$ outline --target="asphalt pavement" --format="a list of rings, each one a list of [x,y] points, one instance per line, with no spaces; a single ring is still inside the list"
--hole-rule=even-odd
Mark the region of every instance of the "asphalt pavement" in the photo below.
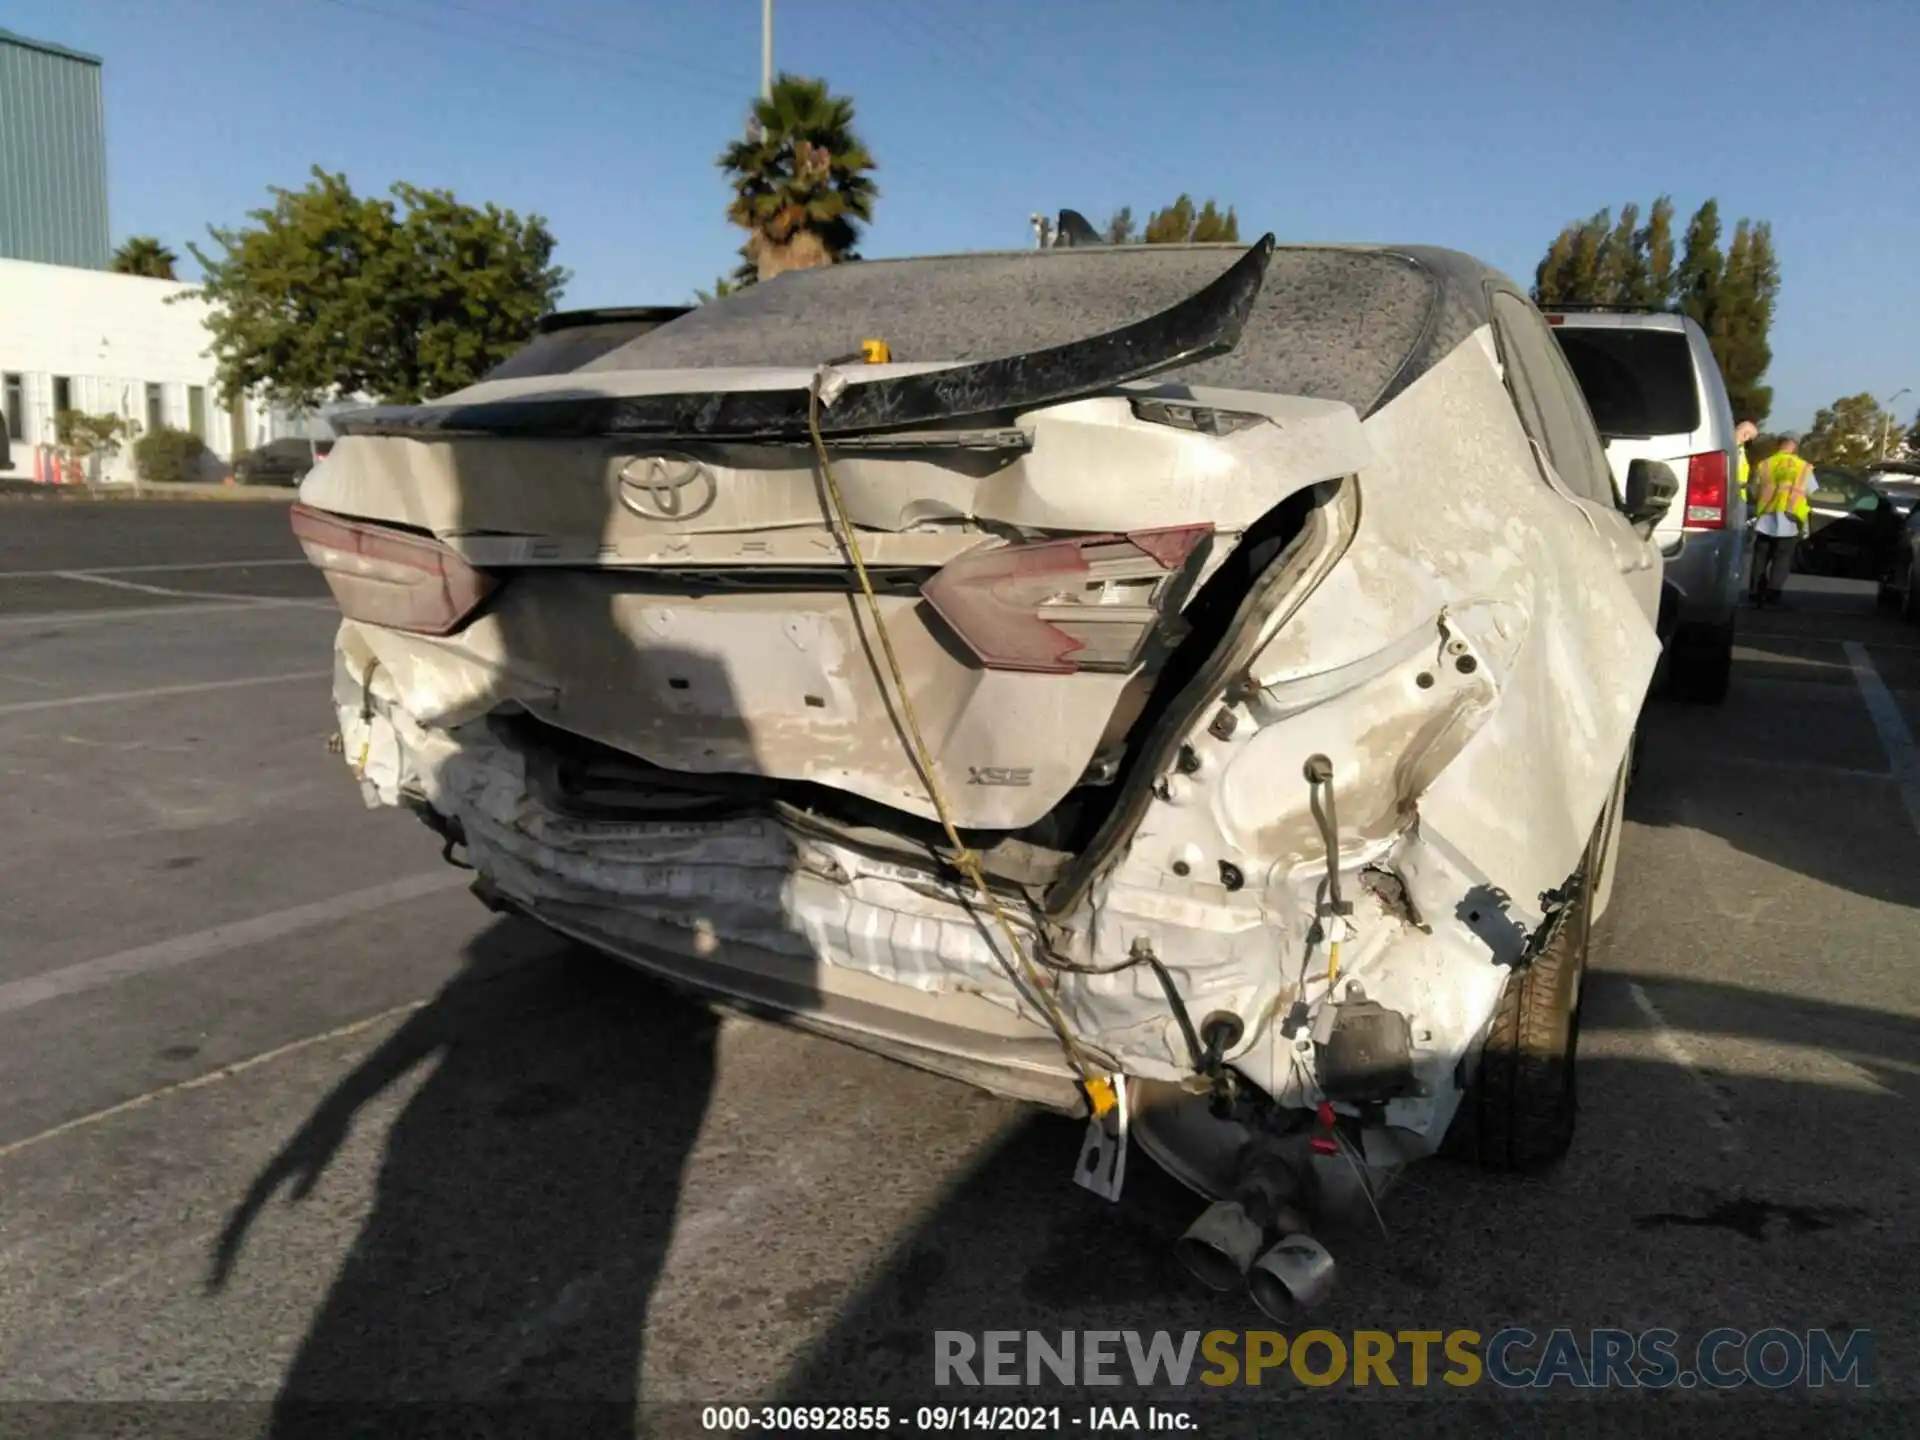
[[[1267,1325],[1244,1298],[1201,1292],[1170,1262],[1170,1244],[1198,1207],[1136,1154],[1123,1202],[1109,1206],[1069,1182],[1079,1128],[820,1039],[708,1011],[476,902],[417,822],[365,806],[328,739],[331,606],[273,505],[0,506],[0,1430],[252,1433],[381,1433],[433,1411],[303,1411],[297,1402],[466,1402],[469,1421],[501,1402],[592,1402],[540,1412],[568,1435],[700,1428],[698,1406],[1023,1399],[931,1390],[934,1331],[1247,1330]],[[1341,1288],[1314,1321],[1327,1330],[1575,1329],[1871,1328],[1875,1386],[1806,1399],[1666,1393],[1662,1428],[1913,1433],[1920,1316],[1920,841],[1920,631],[1877,613],[1864,587],[1795,582],[1784,609],[1744,617],[1733,695],[1722,708],[1650,706],[1615,892],[1586,999],[1579,1140],[1563,1166],[1521,1181],[1436,1161],[1389,1195],[1379,1230],[1340,1237]],[[1354,1411],[1406,1392],[1288,1384],[1220,1399],[1162,1398],[1208,1434],[1412,1426],[1411,1411]],[[1484,1388],[1423,1410],[1417,1429],[1463,1426]]]

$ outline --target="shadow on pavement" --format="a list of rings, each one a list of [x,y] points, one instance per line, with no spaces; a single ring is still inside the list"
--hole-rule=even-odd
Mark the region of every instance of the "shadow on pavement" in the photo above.
[[[308,1196],[367,1105],[420,1070],[427,1072],[388,1132],[372,1208],[284,1378],[273,1434],[347,1434],[343,1412],[309,1402],[353,1402],[354,1408],[426,1400],[491,1401],[559,1398],[600,1402],[577,1413],[570,1434],[632,1435],[646,1309],[672,1233],[683,1165],[700,1127],[711,1085],[716,1022],[711,1012],[582,947],[525,963],[528,925],[502,920],[471,946],[466,969],[337,1085],[255,1181],[222,1233],[208,1283],[218,1290],[233,1278],[252,1219],[283,1190],[291,1203]]]

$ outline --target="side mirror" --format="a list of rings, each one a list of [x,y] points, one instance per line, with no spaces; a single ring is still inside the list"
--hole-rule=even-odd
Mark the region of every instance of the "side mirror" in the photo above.
[[[1663,462],[1639,459],[1631,462],[1626,479],[1623,511],[1631,523],[1644,534],[1650,533],[1668,513],[1681,488],[1679,480],[1671,468]]]

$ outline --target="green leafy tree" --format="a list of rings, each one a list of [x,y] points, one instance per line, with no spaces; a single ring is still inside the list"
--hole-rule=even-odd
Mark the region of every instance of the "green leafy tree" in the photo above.
[[[1628,304],[1637,303],[1635,298],[1646,292],[1647,258],[1640,245],[1639,206],[1629,202],[1622,207],[1617,221],[1600,241],[1596,259],[1597,285],[1601,294],[1616,298],[1616,303]]]
[[[1535,270],[1534,297],[1540,305],[1589,304],[1677,309],[1695,320],[1707,334],[1737,413],[1763,420],[1771,407],[1772,390],[1762,382],[1772,357],[1768,339],[1777,301],[1780,276],[1768,223],[1740,219],[1725,253],[1721,248],[1722,227],[1717,202],[1709,198],[1691,217],[1676,255],[1671,198],[1662,196],[1653,203],[1642,227],[1637,205],[1624,205],[1616,223],[1609,209],[1561,228]]]
[[[1197,208],[1189,195],[1181,194],[1171,205],[1149,212],[1144,228],[1138,225],[1130,206],[1122,206],[1111,215],[1102,230],[1102,239],[1111,246],[1138,243],[1239,243],[1240,235],[1237,214],[1231,206],[1223,212],[1211,198]]]
[[[1535,272],[1534,297],[1542,305],[1578,303],[1612,305],[1664,303],[1664,295],[1657,300],[1646,299],[1652,292],[1652,244],[1661,238],[1661,230],[1670,227],[1671,206],[1662,199],[1654,208],[1647,228],[1639,228],[1639,206],[1624,205],[1616,222],[1610,209],[1603,209],[1587,219],[1566,225],[1551,244]],[[1671,268],[1670,229],[1665,240],[1667,267]]]
[[[1173,204],[1150,214],[1142,233],[1144,243],[1233,243],[1239,240],[1237,216],[1230,206],[1223,214],[1211,198],[1196,210],[1191,197],[1182,193]]]
[[[1578,236],[1578,227],[1568,226],[1563,228],[1550,244],[1547,252],[1536,268],[1532,294],[1537,304],[1547,306],[1570,301],[1575,298],[1575,288],[1572,283],[1573,258]]]
[[[774,82],[769,96],[754,102],[747,136],[728,145],[718,159],[735,192],[725,217],[748,232],[746,250],[759,280],[767,279],[788,270],[819,267],[852,258],[862,225],[871,223],[878,188],[871,176],[877,164],[854,129],[853,99],[832,94],[824,80],[782,74]]]
[[[1770,224],[1738,221],[1729,247],[1708,333],[1736,414],[1766,415],[1771,408],[1772,388],[1761,382],[1773,358],[1768,338],[1776,307],[1780,272],[1772,245]]]
[[[1903,451],[1903,457],[1909,459],[1920,459],[1920,411],[1917,411],[1912,425],[1905,435]]]
[[[99,469],[120,452],[126,442],[139,434],[141,425],[131,418],[114,414],[94,414],[73,410],[63,410],[55,413],[56,455],[71,482],[98,477]]]
[[[448,192],[395,184],[390,199],[356,195],[345,177],[314,167],[312,182],[302,190],[273,189],[274,206],[252,212],[248,228],[209,228],[218,256],[189,247],[206,274],[200,293],[213,304],[208,322],[221,388],[229,395],[256,391],[298,410],[311,410],[334,395],[364,393],[404,404],[466,386],[527,341],[540,317],[551,311],[568,276],[551,262],[555,241],[541,217],[460,203]]]
[[[1240,238],[1237,216],[1231,206],[1223,213],[1218,211],[1213,200],[1209,199],[1203,205],[1199,214],[1196,218],[1191,239],[1192,243],[1237,243]]]
[[[1674,290],[1676,253],[1672,227],[1674,208],[1670,197],[1664,195],[1655,200],[1649,211],[1648,224],[1634,236],[1634,243],[1644,259],[1638,270],[1638,285],[1631,297],[1631,304],[1650,307],[1663,306],[1669,302]]]
[[[1837,399],[1816,412],[1813,423],[1800,442],[1799,453],[1812,464],[1854,469],[1865,467],[1880,458],[1883,429],[1889,423],[1886,414],[1871,394],[1862,393]]]
[[[1672,302],[1711,334],[1711,321],[1725,267],[1725,259],[1720,247],[1720,222],[1716,200],[1708,199],[1690,219],[1684,238],[1681,258],[1675,276]]]
[[[111,259],[109,269],[114,273],[166,280],[175,280],[178,256],[155,237],[136,236],[128,239],[115,251]]]

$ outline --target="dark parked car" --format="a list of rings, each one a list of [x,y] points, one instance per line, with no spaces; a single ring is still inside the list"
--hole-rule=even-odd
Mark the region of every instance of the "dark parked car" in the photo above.
[[[1809,495],[1809,534],[1796,550],[1794,569],[1807,574],[1863,580],[1884,580],[1906,518],[1888,490],[1856,471],[1838,466],[1815,466],[1815,488]]]
[[[328,454],[333,444],[332,439],[310,440],[305,437],[286,437],[265,443],[240,457],[235,466],[235,479],[239,484],[296,486],[317,461]]]
[[[1879,577],[1878,599],[1883,607],[1898,610],[1909,622],[1920,623],[1920,465],[1909,462],[1884,462],[1871,472],[1872,481],[1887,498],[1889,504],[1902,518]]]
[[[1866,481],[1885,494],[1897,512],[1904,518],[1910,516],[1920,501],[1920,462],[1908,461],[1882,461],[1869,468],[1865,475]]]

